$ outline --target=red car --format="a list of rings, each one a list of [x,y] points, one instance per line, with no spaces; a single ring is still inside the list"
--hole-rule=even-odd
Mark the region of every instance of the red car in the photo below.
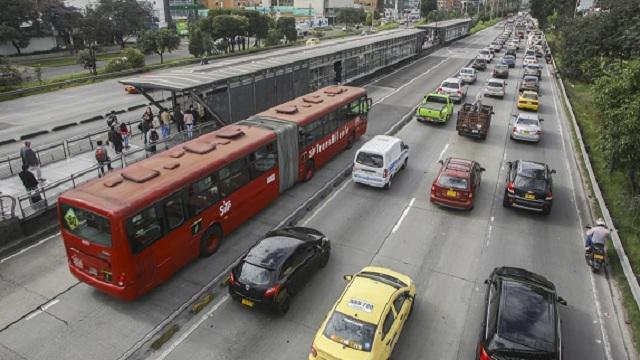
[[[430,201],[441,206],[471,210],[474,205],[474,196],[480,186],[482,172],[486,170],[478,163],[472,160],[461,159],[457,158],[448,158],[444,161],[440,160],[442,166],[431,187]]]

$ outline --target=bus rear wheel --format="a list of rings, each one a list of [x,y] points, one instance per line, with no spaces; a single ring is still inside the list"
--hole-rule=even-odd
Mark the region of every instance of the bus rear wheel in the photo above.
[[[200,253],[201,257],[208,257],[215,253],[219,249],[221,241],[223,236],[222,231],[219,225],[213,225],[204,233],[201,239],[200,249]]]
[[[304,173],[304,181],[308,181],[312,179],[314,175],[315,169],[314,163],[312,160],[308,160],[305,164]]]
[[[355,135],[353,132],[349,134],[347,141],[346,149],[351,149],[353,146],[355,142]]]

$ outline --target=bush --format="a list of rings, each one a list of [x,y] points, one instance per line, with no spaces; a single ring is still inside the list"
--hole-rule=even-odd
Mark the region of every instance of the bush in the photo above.
[[[321,38],[325,36],[325,33],[323,31],[319,30],[315,29],[317,30],[313,30],[310,32],[311,36],[319,38]]]
[[[281,32],[275,29],[271,29],[268,33],[266,40],[266,45],[268,46],[272,46],[280,44],[280,40],[281,40],[283,36]]]
[[[21,75],[19,70],[13,66],[6,64],[0,64],[0,86],[10,86],[19,84],[22,80]]]
[[[144,59],[144,55],[138,50],[133,48],[127,48],[122,52],[123,56],[118,58],[115,58],[109,61],[104,71],[108,73],[117,72],[129,69],[139,68],[143,67],[145,63]]]

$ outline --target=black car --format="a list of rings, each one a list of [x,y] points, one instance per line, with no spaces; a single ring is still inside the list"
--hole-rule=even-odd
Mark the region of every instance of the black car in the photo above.
[[[554,284],[542,276],[520,268],[510,267],[499,267],[494,269],[489,278],[485,282],[487,286],[485,301],[485,315],[483,320],[477,354],[477,360],[529,359],[544,360],[562,360],[561,320],[558,313],[557,302],[566,306],[566,301],[557,295]]]
[[[250,308],[267,308],[275,311],[282,316],[288,311],[291,297],[299,291],[316,271],[327,264],[330,254],[330,242],[325,235],[314,229],[302,227],[286,227],[268,233],[250,249],[232,269],[229,278],[229,292],[232,298]]]
[[[508,170],[503,201],[503,207],[514,207],[532,210],[539,211],[546,215],[550,214],[553,200],[552,183],[552,175],[556,171],[549,168],[546,164],[537,162],[521,160],[513,162],[507,162]]]
[[[506,55],[502,57],[501,63],[508,65],[509,68],[514,68],[515,66],[516,60],[515,56],[510,55]]]

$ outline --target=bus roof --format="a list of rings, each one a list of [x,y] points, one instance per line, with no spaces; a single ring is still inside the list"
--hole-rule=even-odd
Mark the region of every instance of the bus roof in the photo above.
[[[300,126],[303,126],[310,122],[351,102],[363,96],[366,92],[364,88],[338,85],[326,87],[263,111],[257,115],[293,122]]]
[[[136,213],[152,203],[217,170],[232,161],[244,156],[276,139],[276,134],[269,130],[243,125],[230,125],[201,136],[119,170],[113,171],[101,178],[96,179],[64,193],[60,196],[61,200],[71,200],[105,213],[119,213],[124,216]]]

